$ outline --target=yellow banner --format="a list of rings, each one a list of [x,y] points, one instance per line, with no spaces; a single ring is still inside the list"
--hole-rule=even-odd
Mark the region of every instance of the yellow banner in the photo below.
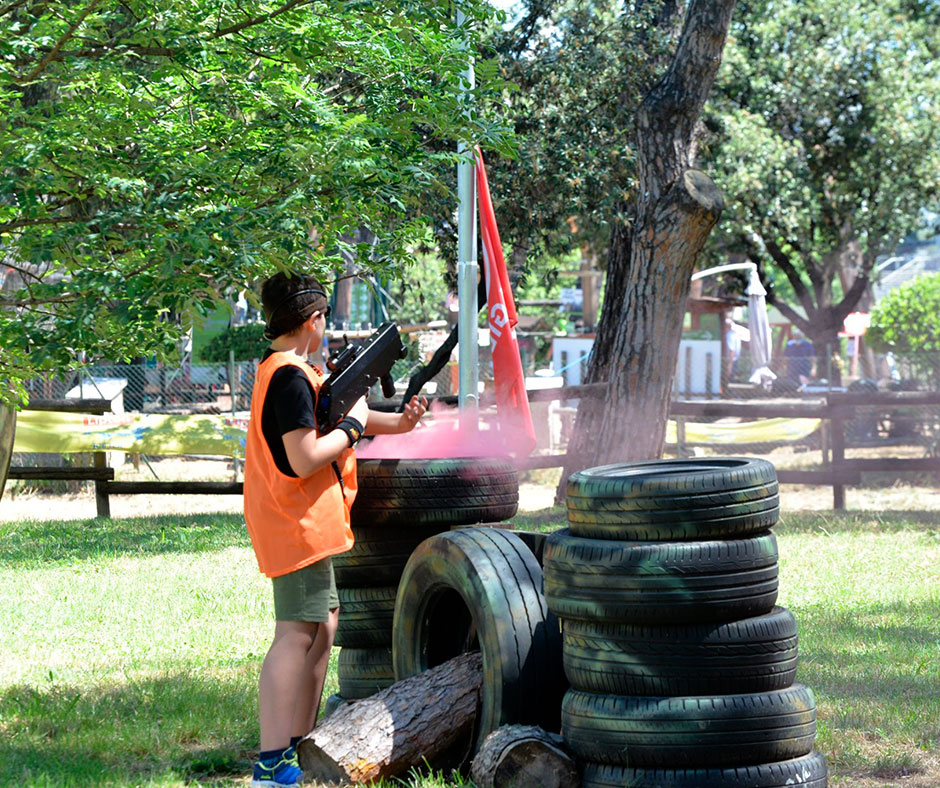
[[[804,418],[772,418],[738,423],[686,423],[684,443],[689,444],[742,444],[795,441],[807,437],[819,428],[822,419]],[[676,422],[671,420],[667,423],[666,443],[676,444],[677,439]]]
[[[192,415],[122,414],[91,415],[27,410],[17,414],[13,451],[63,453],[98,451],[121,451],[153,455],[214,455],[243,458],[247,427],[247,416],[239,417],[206,414]],[[819,428],[821,420],[805,418],[774,418],[737,423],[685,423],[685,444],[744,444],[795,441],[805,438]],[[671,419],[667,424],[666,443],[676,444],[676,423]]]
[[[190,415],[126,414],[91,415],[27,410],[17,414],[13,451],[63,453],[98,451],[121,451],[153,455],[217,455],[231,457],[243,457],[247,430],[247,418],[207,414]]]

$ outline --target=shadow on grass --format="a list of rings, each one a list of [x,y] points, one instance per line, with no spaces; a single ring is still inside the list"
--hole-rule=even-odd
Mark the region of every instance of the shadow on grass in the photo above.
[[[829,739],[819,746],[835,756],[836,772],[874,775],[892,753],[906,752],[911,746],[926,751],[940,747],[940,694],[936,693],[940,675],[936,654],[940,633],[937,605],[926,601],[914,603],[890,603],[839,609],[821,604],[796,611],[800,634],[800,661],[797,680],[811,687],[817,696]],[[848,742],[866,741],[866,748],[856,751]]]
[[[891,533],[905,531],[926,532],[940,532],[940,512],[936,511],[885,510],[869,511],[796,511],[790,510],[781,512],[779,523],[772,529],[779,535],[790,533]]]
[[[182,673],[105,688],[56,686],[45,688],[17,685],[0,692],[0,718],[5,721],[6,735],[0,739],[0,786],[120,786],[183,781],[190,782],[248,773],[256,742],[255,683],[244,676],[214,676],[209,680]]]
[[[182,514],[153,517],[105,520],[97,519],[55,522],[0,523],[0,543],[4,544],[0,565],[25,566],[124,556],[140,556],[217,551],[231,546],[249,546],[249,541],[242,516],[237,514]]]

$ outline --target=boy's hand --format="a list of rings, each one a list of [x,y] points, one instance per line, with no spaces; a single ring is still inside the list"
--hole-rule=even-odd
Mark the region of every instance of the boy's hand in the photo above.
[[[399,425],[399,431],[403,433],[411,431],[418,423],[427,411],[428,405],[427,397],[415,395],[405,406],[400,418]]]

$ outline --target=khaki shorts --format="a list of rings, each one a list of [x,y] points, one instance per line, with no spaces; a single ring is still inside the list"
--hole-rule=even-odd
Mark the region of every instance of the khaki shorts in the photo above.
[[[275,618],[280,621],[324,622],[328,620],[329,611],[340,606],[331,559],[328,557],[301,569],[272,579],[274,596]]]

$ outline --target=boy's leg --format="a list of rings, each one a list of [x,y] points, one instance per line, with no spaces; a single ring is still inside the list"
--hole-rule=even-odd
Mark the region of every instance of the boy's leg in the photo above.
[[[274,640],[263,662],[259,682],[259,717],[261,737],[261,751],[282,750],[288,746],[292,733],[293,715],[289,711],[295,708],[298,698],[298,690],[305,684],[308,667],[308,657],[317,638],[318,630],[321,625],[316,622],[290,621],[276,621]]]
[[[319,624],[312,646],[307,654],[303,678],[296,697],[296,703],[291,730],[291,738],[306,736],[315,727],[319,709],[332,646],[338,623],[339,608],[330,609],[328,620]]]

